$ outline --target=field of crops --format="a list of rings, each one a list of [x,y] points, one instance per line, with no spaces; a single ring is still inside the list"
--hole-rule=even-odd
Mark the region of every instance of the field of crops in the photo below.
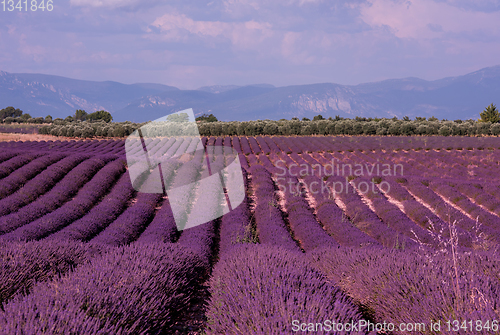
[[[263,137],[204,137],[201,142],[212,149],[212,166],[223,164],[225,147],[238,151],[246,193],[243,202],[227,214],[196,227],[178,231],[167,195],[136,192],[129,177],[124,140],[1,142],[0,151],[0,334],[437,334],[499,334],[500,303],[500,140],[495,137],[355,137],[345,136]],[[173,187],[193,183],[185,216],[196,216],[226,199],[209,187],[198,188],[196,181],[207,173],[203,155],[190,154],[191,139],[165,138],[146,143],[148,150],[182,158],[182,169],[174,164],[168,171]]]

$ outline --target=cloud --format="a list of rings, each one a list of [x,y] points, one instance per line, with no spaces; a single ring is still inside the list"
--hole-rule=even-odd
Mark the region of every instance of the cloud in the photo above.
[[[449,4],[444,2],[436,2],[431,0],[405,1],[383,0],[371,0],[368,4],[360,5],[360,16],[364,22],[375,28],[380,27],[388,27],[395,36],[399,38],[408,38],[422,40],[446,37],[446,33],[454,33],[454,34],[473,31],[496,36],[500,35],[500,27],[497,23],[500,19],[499,13],[486,13],[474,11],[469,11]]]
[[[253,21],[239,22],[205,21],[196,21],[183,14],[172,14],[168,13],[158,18],[149,26],[153,27],[147,30],[148,34],[154,32],[155,28],[161,33],[166,40],[175,41],[188,41],[191,36],[196,36],[204,38],[221,38],[230,42],[235,46],[241,49],[245,49],[254,48],[265,40],[273,36],[272,26],[270,23]]]
[[[112,9],[114,8],[137,7],[148,5],[157,1],[145,0],[147,1],[141,0],[70,0],[70,4],[74,6],[87,7],[108,8]]]

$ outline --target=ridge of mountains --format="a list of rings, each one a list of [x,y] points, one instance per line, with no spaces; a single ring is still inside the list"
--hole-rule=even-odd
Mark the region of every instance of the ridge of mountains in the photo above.
[[[293,117],[312,117],[318,114],[324,116],[359,117],[427,117],[434,116],[440,119],[477,119],[487,105],[500,103],[500,65],[482,69],[465,75],[429,81],[413,77],[352,85],[325,83],[277,87],[267,84],[241,86],[233,85],[219,85],[202,87],[196,90],[182,90],[172,86],[150,83],[124,84],[111,81],[100,82],[79,80],[45,74],[19,74],[0,71],[0,108],[14,106],[35,117],[49,115],[62,118],[74,114],[76,109],[83,109],[90,113],[97,110],[107,110],[113,115],[113,121],[124,121],[143,122],[155,119],[186,108],[193,108],[195,115],[212,113],[221,121],[242,121],[262,119],[289,119]]]

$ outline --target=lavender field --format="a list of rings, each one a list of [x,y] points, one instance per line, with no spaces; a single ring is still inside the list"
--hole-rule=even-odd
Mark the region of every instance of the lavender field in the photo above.
[[[471,334],[500,334],[500,140],[495,137],[380,137],[376,136],[242,137],[202,137],[203,145],[218,148],[212,154],[215,163],[225,147],[233,147],[239,154],[246,191],[245,201],[221,218],[178,232],[167,195],[135,192],[128,171],[124,140],[0,142],[0,334]],[[169,169],[173,185],[187,185],[205,173],[202,156],[187,154],[190,140],[163,138],[147,146],[183,158],[183,169]],[[224,202],[219,193],[193,185],[187,215],[198,215],[207,202]]]

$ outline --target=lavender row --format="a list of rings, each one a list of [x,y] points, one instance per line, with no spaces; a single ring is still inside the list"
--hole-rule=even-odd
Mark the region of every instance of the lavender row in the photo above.
[[[358,323],[362,318],[360,311],[338,288],[328,283],[322,275],[311,267],[302,254],[271,246],[249,244],[238,246],[223,256],[214,268],[209,284],[211,297],[207,313],[208,322],[206,330],[208,334],[294,334],[297,330],[293,320],[301,320],[314,323],[329,320],[339,323]],[[335,334],[366,334],[366,331],[337,331],[333,330]],[[329,333],[329,330],[314,333]]]
[[[275,143],[275,144],[279,149],[280,152],[287,153],[291,153],[291,149],[282,141],[282,137],[271,137],[271,141]]]
[[[6,177],[0,181],[0,199],[3,199],[17,190],[28,181],[46,169],[47,167],[64,158],[67,155],[59,154],[51,154],[37,158],[11,173]]]
[[[169,199],[165,199],[161,208],[156,214],[152,221],[138,239],[138,241],[173,241],[177,239],[178,233],[178,229],[182,229],[185,223],[188,219],[188,213],[191,206],[189,206],[194,190],[194,183],[199,175],[202,164],[204,153],[202,150],[198,150],[192,160],[182,166],[177,175],[173,176],[176,170],[180,166],[171,164],[167,167],[168,171],[164,171],[164,180],[168,181],[166,187],[174,189],[191,184],[190,189],[174,198],[175,203],[171,204]],[[184,211],[179,211],[181,216],[175,217],[172,208],[184,208]],[[208,139],[202,139],[206,144]]]
[[[296,239],[300,241],[302,248],[306,251],[310,251],[318,247],[335,246],[339,245],[320,225],[311,211],[308,204],[302,195],[303,191],[296,177],[288,176],[276,179],[278,186],[285,191],[281,193],[284,197],[284,206],[289,223]]]
[[[4,178],[10,175],[14,171],[19,168],[27,164],[41,155],[40,153],[26,153],[24,154],[20,154],[0,164],[0,178]]]
[[[301,153],[302,151],[296,146],[295,142],[292,141],[292,137],[273,137],[273,139],[280,148],[284,149],[283,152],[288,153],[293,153],[291,152],[297,153]]]
[[[0,163],[1,163],[10,159],[17,155],[19,155],[19,153],[18,151],[8,150],[9,151],[4,151],[0,153]]]
[[[471,199],[473,199],[474,203],[486,208],[490,211],[500,217],[500,201],[496,198],[488,193],[484,190],[482,185],[478,183],[459,183],[455,186],[461,193],[465,195]]]
[[[264,138],[260,136],[259,136],[254,140],[256,140],[258,144],[261,149],[261,150],[264,154],[268,154],[272,151],[271,150]]]
[[[138,240],[140,242],[174,242],[177,238],[178,233],[175,220],[168,198],[163,195],[163,201],[160,208],[156,213],[153,220],[151,222],[140,236]],[[166,169],[163,170],[163,175],[164,181],[170,181],[174,184],[175,180],[174,175],[178,166],[173,164],[169,164]],[[164,187],[169,187],[171,186],[168,182]]]
[[[223,215],[224,208],[221,204],[223,200],[224,194],[220,186],[220,179],[211,177],[202,178],[208,171],[204,170],[197,191],[197,195],[193,202],[192,206],[189,213],[187,222],[191,227],[183,230],[177,243],[190,248],[196,252],[206,265],[207,271],[209,271],[215,235],[215,223],[214,219]],[[211,171],[218,171],[222,170],[224,157],[219,155],[211,165]]]
[[[233,246],[242,243],[257,243],[257,234],[251,220],[251,214],[249,210],[249,200],[246,193],[244,199],[241,204],[230,212],[221,217],[219,249],[219,254],[223,254],[231,250]],[[245,190],[248,190],[248,183],[246,171],[243,171],[243,175]]]
[[[470,216],[477,219],[481,224],[487,226],[493,231],[500,233],[500,218],[486,211],[477,205],[473,204],[470,200],[454,188],[444,183],[437,181],[433,181],[429,185],[435,192],[439,194],[444,198],[451,202],[465,212]]]
[[[252,151],[248,142],[248,139],[245,137],[239,137],[239,141],[241,146],[242,153],[246,155],[251,154],[252,154]]]
[[[329,186],[336,197],[343,203],[345,207],[344,211],[356,227],[370,236],[386,247],[399,249],[417,246],[417,244],[411,239],[393,230],[381,221],[373,211],[363,202],[358,194],[354,190],[346,178],[336,176],[328,177]]]
[[[315,201],[314,207],[316,217],[329,235],[342,246],[357,247],[362,247],[380,245],[377,241],[360,230],[356,226],[352,225],[342,211],[337,205],[334,200],[326,196],[324,192],[319,191],[324,187],[323,182],[321,179],[315,176],[307,176],[304,180],[305,185],[308,187],[307,192]],[[327,195],[330,195],[329,190],[328,191]]]
[[[200,176],[200,171],[204,163],[204,151],[198,150],[192,160],[182,165],[172,182],[171,189],[176,189],[180,190],[183,186],[182,192],[178,192],[174,198],[169,198],[169,203],[176,217],[176,224],[179,230],[182,230],[185,226],[188,220],[189,211],[191,210],[193,197],[197,180],[202,179],[207,176]],[[209,173],[205,171],[205,173]]]
[[[497,200],[500,200],[500,184],[496,183],[482,183],[481,185],[483,190],[484,190],[486,196],[488,197],[492,197]]]
[[[46,281],[56,276],[61,275],[84,263],[101,251],[83,244],[54,241],[50,243],[36,241],[25,243],[10,243],[4,244],[0,250],[0,258],[2,266],[0,266],[0,306],[3,305],[17,293],[27,294],[36,282]]]
[[[266,169],[258,165],[256,165],[249,170],[252,177],[252,181],[253,195],[255,203],[254,214],[257,232],[259,237],[260,243],[278,246],[288,249],[297,251],[300,250],[296,243],[291,236],[284,221],[275,196],[274,184],[270,174]]]
[[[257,155],[262,153],[262,151],[258,143],[254,137],[248,137],[248,142],[253,154],[255,154]]]
[[[469,253],[460,253],[454,257],[451,253],[412,253],[395,251],[364,249],[332,248],[323,250],[310,254],[311,263],[358,303],[363,305],[372,312],[373,323],[380,322],[393,323],[396,327],[402,323],[408,325],[425,324],[424,328],[412,329],[420,334],[430,335],[437,332],[428,326],[439,321],[442,330],[448,320],[458,320],[460,324],[469,320],[481,320],[483,325],[487,320],[497,319],[498,315],[495,309],[499,302],[500,283],[490,275],[498,270],[498,255],[491,254],[477,255]],[[468,334],[467,329],[461,328],[454,334]]]
[[[54,240],[63,240],[82,241],[86,242],[95,236],[115,220],[123,212],[134,193],[128,172],[125,172],[113,187],[110,193],[105,196],[100,203],[95,206],[84,216],[57,232],[48,236],[47,239]]]
[[[366,178],[357,178],[351,182],[359,193],[371,202],[371,204],[376,215],[385,223],[390,227],[411,239],[416,240],[420,244],[434,248],[437,248],[439,243],[429,231],[416,224],[410,219],[397,207],[388,201],[382,194],[381,190],[375,187],[373,181]],[[370,190],[370,185],[372,186]]]
[[[41,217],[46,214],[55,210],[71,198],[83,185],[90,180],[95,173],[104,166],[106,162],[99,158],[93,158],[85,161],[74,168],[63,177],[50,191],[39,197],[34,201],[21,208],[16,212],[0,217],[0,234],[4,234]],[[28,195],[26,199],[28,203],[32,198]],[[20,194],[22,199],[24,194]]]
[[[17,210],[26,205],[36,200],[40,196],[48,191],[53,187],[56,187],[58,182],[76,166],[86,159],[88,159],[88,156],[78,155],[70,155],[49,167],[34,178],[29,181],[16,192],[0,201],[0,215],[6,215]]]
[[[0,239],[4,241],[12,241],[41,239],[63,228],[86,214],[100,198],[106,194],[115,181],[125,170],[124,162],[120,160],[110,163],[96,173],[89,182],[84,185],[72,199],[53,211],[4,235],[0,236]],[[79,181],[84,182],[86,178],[83,178]]]
[[[174,324],[179,313],[191,302],[194,292],[197,288],[198,274],[202,268],[199,259],[187,249],[177,245],[163,244],[134,244],[130,246],[118,248],[107,254],[77,268],[74,272],[55,280],[37,285],[27,297],[19,296],[4,306],[4,312],[0,311],[0,329],[10,334],[36,334],[48,331],[52,334],[156,334],[169,329]]]
[[[276,154],[282,151],[272,139],[273,138],[269,137],[265,136],[266,137],[262,137],[262,138],[267,145],[270,151],[271,152]]]
[[[302,154],[302,156],[292,153],[289,157],[294,157],[295,161],[292,160],[287,156],[285,160],[288,166],[295,163],[301,166],[309,166],[308,171],[313,171],[313,174],[306,174],[300,178],[303,178],[306,193],[314,203],[314,207],[316,212],[316,217],[323,226],[326,231],[331,236],[341,245],[349,246],[362,247],[380,245],[376,240],[363,232],[351,223],[347,217],[334,201],[334,195],[328,184],[323,182],[319,177],[323,174],[317,168],[319,166],[327,160],[323,157],[320,157],[320,162],[308,154]],[[316,170],[311,168],[316,167]]]
[[[389,191],[384,195],[399,202],[403,208],[406,215],[418,225],[427,230],[440,242],[441,247],[446,247],[447,241],[451,241],[452,237],[450,230],[450,223],[443,220],[426,207],[413,198],[413,197],[408,191],[392,178],[384,178],[384,180],[389,186]],[[458,226],[453,227],[457,237],[457,242],[459,246],[467,248],[472,248],[473,239],[471,233]]]
[[[115,140],[105,141],[94,140],[88,141],[76,141],[72,140],[70,141],[49,141],[27,142],[9,142],[11,148],[17,151],[44,151],[52,153],[56,152],[65,153],[76,153],[99,154],[115,154],[120,155],[124,154],[124,141],[120,140],[114,141]]]
[[[473,220],[448,204],[429,188],[423,185],[421,181],[409,181],[403,184],[405,188],[432,208],[438,217],[444,221],[457,226],[466,231],[480,235],[486,236],[486,238],[496,242],[496,243],[500,242],[500,236],[486,227],[479,225],[479,222]]]
[[[137,202],[128,208],[115,220],[106,227],[102,232],[92,239],[91,238],[90,243],[97,244],[102,244],[110,246],[118,246],[129,243],[137,239],[150,221],[154,214],[156,206],[161,198],[160,194],[139,193],[137,196]]]

